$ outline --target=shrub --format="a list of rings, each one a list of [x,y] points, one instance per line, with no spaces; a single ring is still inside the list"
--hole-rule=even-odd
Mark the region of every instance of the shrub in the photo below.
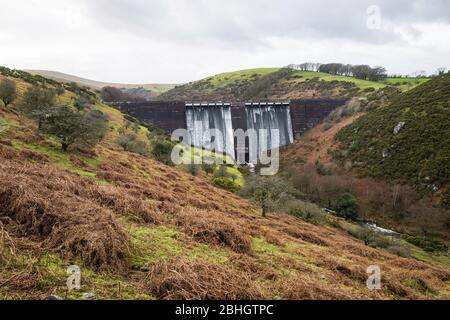
[[[151,154],[155,159],[167,165],[173,165],[171,158],[172,151],[175,145],[175,143],[165,138],[160,137],[156,137],[152,142],[152,145]]]
[[[354,219],[358,217],[358,212],[359,208],[357,200],[355,196],[351,194],[347,193],[346,193],[342,195],[341,195],[337,201],[336,204],[335,210],[340,213],[344,215],[345,217],[350,219]]]
[[[16,83],[12,80],[8,79],[4,79],[4,80],[0,82],[0,99],[3,103],[6,108],[10,103],[12,103],[16,97]]]
[[[390,246],[386,248],[386,250],[393,254],[400,256],[400,257],[409,258],[411,257],[411,252],[409,249],[409,248],[402,246]]]
[[[186,166],[186,171],[191,174],[191,175],[196,176],[199,174],[200,170],[200,165],[191,163]]]
[[[316,169],[318,174],[324,176],[328,176],[332,174],[332,171],[330,167],[328,167],[318,160],[317,160],[315,164],[316,165]]]
[[[360,175],[365,176],[385,178],[391,181],[401,180],[407,182],[415,187],[422,194],[429,192],[435,193],[446,189],[450,184],[450,146],[449,142],[450,110],[447,105],[450,98],[450,75],[436,76],[429,81],[400,95],[393,93],[385,92],[385,97],[374,96],[382,105],[378,108],[368,112],[350,125],[344,128],[336,135],[336,139],[340,144],[340,148],[347,151],[345,159],[359,164],[357,170]],[[394,129],[402,122],[406,123],[404,128],[396,134]]]
[[[39,126],[41,126],[41,121],[45,114],[47,110],[54,107],[56,103],[55,96],[55,92],[51,90],[35,86],[31,86],[25,93],[21,105],[24,112],[29,116],[39,121]]]
[[[297,192],[289,180],[280,176],[251,176],[246,179],[245,185],[241,193],[241,195],[255,201],[261,208],[263,217],[265,217],[269,209],[275,212],[286,212],[285,204],[295,199]]]
[[[406,235],[408,234],[402,235],[402,238],[408,242],[418,247],[419,247],[428,252],[438,252],[447,251],[448,249],[447,245],[438,240],[432,239],[425,236],[412,235],[408,235]]]
[[[55,94],[58,96],[60,96],[65,93],[65,91],[64,87],[60,86],[55,89]]]
[[[238,166],[238,170],[242,175],[242,176],[246,177],[250,175],[251,173],[250,168],[247,166]]]
[[[148,146],[147,142],[144,141],[140,139],[139,138],[135,133],[125,133],[123,134],[122,134],[117,138],[115,142],[119,145],[126,151],[142,155],[147,156],[149,155]]]
[[[82,146],[92,148],[103,139],[107,129],[107,120],[103,113],[99,111],[92,111],[88,113],[83,113],[72,111],[68,106],[62,105],[48,109],[45,113],[42,113],[40,118],[41,130],[49,134],[55,135],[60,141],[63,151],[67,151],[70,146],[74,144],[78,144]]]
[[[403,257],[407,258],[411,256],[410,250],[406,247],[401,245],[396,241],[388,237],[378,234],[371,230],[366,227],[357,227],[355,228],[351,228],[345,229],[349,234],[363,241],[367,245],[374,248],[381,248],[386,250],[393,254]]]
[[[441,202],[444,208],[449,209],[450,209],[450,185],[445,192],[443,194]]]
[[[202,170],[208,175],[210,175],[214,173],[215,166],[212,164],[204,162],[201,167],[202,167]]]
[[[287,209],[287,213],[294,216],[302,218],[307,221],[313,223],[322,223],[326,221],[326,213],[320,208],[316,205],[312,203],[305,202],[298,200],[294,200],[286,204]]]
[[[228,173],[228,169],[227,165],[221,164],[218,169],[214,172],[214,177],[217,178],[230,178],[231,176],[229,172]]]
[[[81,94],[75,99],[74,104],[74,106],[79,110],[83,110],[91,105],[93,102],[91,97],[85,94]]]
[[[214,178],[213,181],[214,184],[219,187],[232,192],[236,192],[239,191],[240,187],[231,180],[230,179],[222,178]]]

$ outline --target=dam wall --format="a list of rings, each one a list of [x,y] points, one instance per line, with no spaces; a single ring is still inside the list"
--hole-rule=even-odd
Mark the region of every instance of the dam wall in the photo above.
[[[175,130],[181,128],[187,128],[186,121],[186,107],[184,102],[163,102],[153,101],[151,102],[130,102],[108,103],[114,106],[124,113],[128,114],[139,120],[150,124],[163,130],[170,135]]]
[[[173,102],[152,101],[150,102],[141,102],[137,103],[131,102],[127,102],[109,103],[123,112],[128,114],[144,122],[146,122],[160,128],[170,134],[175,130],[181,128],[187,129],[186,118],[186,103],[181,101],[177,102]],[[294,138],[298,138],[326,118],[332,111],[346,103],[348,99],[302,99],[298,100],[291,100],[289,103]],[[236,129],[247,129],[247,114],[246,110],[249,105],[248,103],[231,103],[232,126]]]
[[[133,103],[124,102],[112,104],[125,113],[162,129],[169,134],[178,129],[187,129],[189,134],[189,143],[195,146],[207,148],[211,145],[216,151],[224,152],[235,158],[237,145],[234,131],[240,129],[244,130],[253,129],[262,133],[251,141],[247,139],[246,146],[246,153],[249,145],[256,149],[257,154],[276,148],[288,145],[326,118],[332,111],[346,103],[347,99],[301,99],[288,102],[213,103],[158,102],[160,101]],[[207,135],[212,128],[218,130],[223,134],[223,138],[218,140]]]
[[[291,100],[290,105],[290,109],[292,120],[292,122],[295,139],[297,139],[314,127],[327,117],[332,111],[345,104],[349,99],[303,99],[301,100]]]

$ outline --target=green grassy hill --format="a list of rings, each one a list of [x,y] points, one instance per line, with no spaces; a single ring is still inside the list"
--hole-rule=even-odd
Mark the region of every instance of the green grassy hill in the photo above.
[[[377,90],[388,85],[385,83],[379,83],[357,79],[352,77],[336,76],[324,73],[300,71],[275,68],[260,68],[224,73],[186,84],[178,86],[162,94],[159,98],[167,100],[238,100],[261,99],[283,99],[321,97],[345,97],[357,95],[364,91]]]
[[[430,192],[441,195],[442,204],[449,206],[450,202],[450,73],[432,79],[394,99],[393,103],[387,107],[377,109],[366,114],[337,134],[337,139],[341,144],[341,150],[337,152],[338,158],[352,160],[354,166],[362,175],[374,177],[381,177],[391,180],[401,180],[409,182],[422,192]]]

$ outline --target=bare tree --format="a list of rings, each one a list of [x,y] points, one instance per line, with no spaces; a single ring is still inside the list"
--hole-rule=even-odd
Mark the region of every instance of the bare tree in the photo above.
[[[443,75],[447,72],[447,68],[445,67],[441,67],[437,69],[437,74],[439,75]]]

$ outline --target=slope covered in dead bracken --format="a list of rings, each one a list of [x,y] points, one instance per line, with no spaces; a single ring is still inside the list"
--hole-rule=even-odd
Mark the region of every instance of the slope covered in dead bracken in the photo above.
[[[314,225],[296,217],[283,214],[270,214],[264,219],[255,204],[214,186],[204,176],[195,177],[178,168],[167,166],[147,156],[126,152],[114,142],[125,119],[120,112],[97,102],[93,107],[103,112],[109,118],[109,130],[104,140],[89,153],[73,150],[68,153],[62,152],[52,136],[36,134],[37,124],[23,115],[18,106],[0,107],[0,230],[0,297],[4,299],[43,299],[53,294],[69,299],[80,299],[83,292],[94,292],[97,299],[400,299],[441,299],[449,297],[450,270],[441,264],[400,257],[383,250],[369,247],[339,227],[344,221],[334,220],[334,227]],[[67,277],[66,268],[72,264],[80,265],[82,273],[82,291],[67,292],[65,285]],[[382,290],[370,291],[366,285],[366,268],[372,265],[379,265],[383,274]]]

